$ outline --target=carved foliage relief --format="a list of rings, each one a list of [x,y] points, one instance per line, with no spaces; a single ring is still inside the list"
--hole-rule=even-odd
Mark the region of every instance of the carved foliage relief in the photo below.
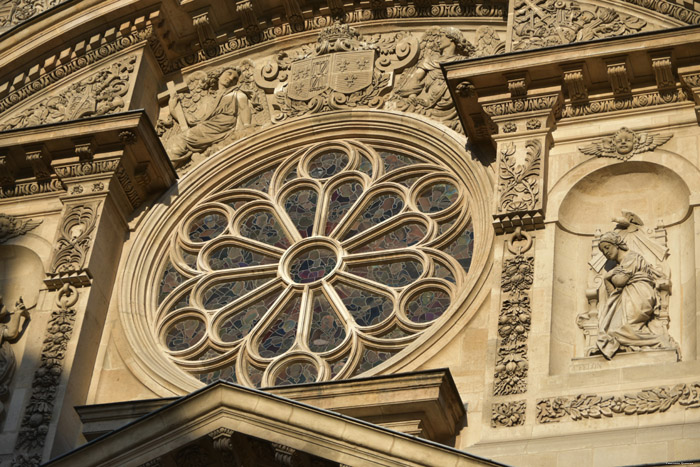
[[[492,411],[491,426],[495,428],[498,427],[509,427],[523,425],[525,421],[526,401],[518,401],[492,404]]]
[[[10,29],[55,6],[65,2],[67,0],[0,0],[0,35]]]
[[[126,110],[127,104],[124,99],[130,88],[129,82],[135,68],[137,56],[129,56],[113,63],[88,77],[72,84],[68,88],[43,99],[18,113],[8,115],[0,118],[0,131],[72,120],[108,114]]]
[[[513,212],[530,211],[536,209],[541,200],[540,185],[540,178],[542,150],[542,143],[537,140],[528,140],[525,144],[526,151],[522,161],[518,160],[517,148],[516,143],[511,142],[503,145],[501,149],[501,155],[499,179],[499,202],[498,211],[506,213]]]
[[[47,332],[42,349],[40,364],[34,375],[31,396],[23,416],[19,434],[15,446],[15,456],[11,465],[15,466],[38,465],[41,460],[41,455],[52,416],[56,396],[61,380],[61,375],[69,341],[72,335],[76,314],[74,306],[77,302],[79,294],[77,290],[67,283],[57,293],[57,309],[52,312],[48,323]]]
[[[647,29],[647,21],[618,12],[613,9],[595,6],[573,0],[516,0],[514,14],[514,50],[524,50],[618,36],[633,34]]]
[[[603,396],[592,394],[581,394],[574,397],[558,397],[539,400],[537,406],[537,422],[542,423],[557,422],[567,417],[574,421],[578,421],[586,419],[600,419],[604,417],[612,417],[616,415],[639,415],[666,411],[676,404],[683,406],[687,409],[700,407],[700,383],[689,383],[687,384],[679,384],[672,387],[663,386],[655,388],[645,389],[636,393],[619,396]]]
[[[528,358],[527,354],[531,315],[530,292],[533,283],[534,273],[534,256],[525,254],[532,247],[532,241],[528,234],[522,232],[518,229],[507,242],[507,248],[509,253],[504,261],[501,282],[502,300],[498,323],[498,339],[497,358],[495,370],[494,395],[501,396],[526,393],[527,388]]]

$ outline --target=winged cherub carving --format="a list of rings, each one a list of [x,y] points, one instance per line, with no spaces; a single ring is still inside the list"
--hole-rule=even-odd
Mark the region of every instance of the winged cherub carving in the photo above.
[[[616,158],[623,161],[630,159],[634,155],[653,150],[664,144],[672,138],[672,134],[663,135],[659,134],[639,133],[633,131],[626,127],[623,127],[611,136],[605,137],[593,142],[589,145],[578,148],[583,154],[594,156]]]
[[[0,244],[11,238],[22,235],[38,226],[42,221],[38,221],[30,219],[26,220],[19,219],[15,217],[2,214],[0,214]]]

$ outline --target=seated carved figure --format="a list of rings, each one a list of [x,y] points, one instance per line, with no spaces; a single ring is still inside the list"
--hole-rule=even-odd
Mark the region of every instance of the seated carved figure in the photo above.
[[[216,74],[208,76],[209,82],[208,87],[216,90],[213,97],[203,115],[199,118],[182,112],[178,122],[182,131],[174,135],[167,143],[167,149],[171,158],[178,165],[189,160],[192,154],[202,153],[216,143],[221,142],[235,130],[246,130],[250,128],[251,122],[251,108],[248,96],[238,85],[240,74],[238,69],[228,67]],[[178,115],[175,108],[179,103],[179,99],[176,95],[170,102],[172,116]]]
[[[676,349],[677,345],[668,333],[666,324],[659,319],[662,304],[659,289],[668,285],[668,278],[659,270],[650,264],[638,253],[630,250],[619,234],[615,232],[607,232],[600,237],[599,248],[607,260],[617,263],[603,278],[608,295],[607,301],[601,309],[599,317],[599,329],[596,343],[599,351],[610,360],[619,349],[634,351],[648,349]]]

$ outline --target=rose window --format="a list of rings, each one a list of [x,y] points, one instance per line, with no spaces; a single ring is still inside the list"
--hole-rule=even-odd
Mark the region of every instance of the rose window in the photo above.
[[[205,383],[220,379],[257,387],[351,378],[379,366],[411,344],[458,306],[456,298],[464,286],[473,251],[473,234],[466,188],[456,175],[419,152],[347,141],[301,147],[266,166],[251,167],[246,173],[233,177],[227,186],[202,198],[174,231],[158,277],[156,327],[157,338],[172,360],[180,367]]]

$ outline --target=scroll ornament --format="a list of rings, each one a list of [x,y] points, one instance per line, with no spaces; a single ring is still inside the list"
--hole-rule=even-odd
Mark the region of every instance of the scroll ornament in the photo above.
[[[77,272],[83,269],[87,258],[87,254],[92,243],[92,234],[96,226],[98,204],[93,205],[80,205],[72,207],[67,213],[63,221],[59,238],[57,242],[56,249],[51,270],[57,274]]]
[[[602,157],[616,158],[623,161],[627,161],[634,155],[653,150],[669,141],[673,135],[669,134],[665,135],[640,132],[635,132],[626,127],[623,127],[611,136],[596,140],[589,145],[578,148],[582,153],[593,156]]]
[[[33,220],[31,219],[23,220],[10,215],[0,214],[0,244],[10,239],[24,234],[32,230],[41,224],[42,220]]]

